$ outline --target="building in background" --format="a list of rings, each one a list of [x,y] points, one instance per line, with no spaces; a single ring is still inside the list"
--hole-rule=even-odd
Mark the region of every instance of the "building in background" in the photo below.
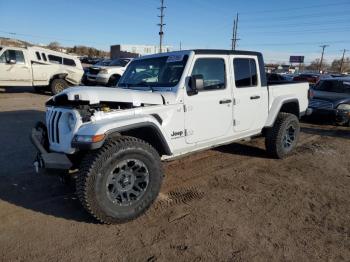
[[[116,45],[112,45],[110,48],[110,53],[111,59],[120,58],[133,57],[137,57],[147,55],[154,54],[159,52],[159,46],[153,45],[131,45],[120,44]],[[171,51],[172,47],[170,46],[163,46],[162,48],[162,52],[167,52]]]

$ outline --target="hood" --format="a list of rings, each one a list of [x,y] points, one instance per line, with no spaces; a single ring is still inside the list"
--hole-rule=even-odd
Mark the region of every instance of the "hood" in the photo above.
[[[159,105],[167,103],[168,104],[174,101],[174,95],[165,95],[166,99],[164,97],[161,93],[141,90],[136,90],[117,88],[98,87],[82,86],[65,89],[62,93],[61,93],[53,97],[54,102],[59,97],[66,96],[67,101],[75,101],[73,102],[82,101],[86,102],[89,104],[97,104],[101,102],[114,102],[131,103],[135,106],[140,106],[143,104],[148,104]]]

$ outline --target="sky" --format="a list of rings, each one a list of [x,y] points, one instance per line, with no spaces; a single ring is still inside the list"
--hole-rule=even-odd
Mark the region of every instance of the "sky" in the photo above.
[[[304,55],[306,63],[320,57],[322,44],[330,45],[325,49],[325,60],[330,62],[335,58],[340,58],[342,54],[342,49],[350,49],[350,0],[295,0],[291,1],[269,0],[164,0],[166,7],[165,11],[164,44],[172,46],[174,50],[179,49],[180,41],[183,49],[202,48],[231,49],[232,27],[234,16],[239,13],[238,34],[239,40],[237,49],[259,51],[264,54],[266,62],[274,62],[287,63],[290,55]],[[159,0],[46,0],[0,0],[0,36],[9,37],[25,40],[38,44],[46,44],[53,41],[58,41],[62,46],[85,45],[107,50],[114,44],[145,44],[158,45],[159,41],[158,30]]]

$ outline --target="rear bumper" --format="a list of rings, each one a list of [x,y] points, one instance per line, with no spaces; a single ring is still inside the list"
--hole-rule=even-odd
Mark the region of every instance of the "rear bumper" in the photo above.
[[[72,163],[69,159],[66,154],[53,152],[49,152],[48,147],[48,141],[46,127],[44,123],[38,122],[31,132],[30,138],[32,143],[38,152],[37,156],[34,162],[34,166],[37,173],[42,173],[47,174],[52,172],[49,171],[64,171],[68,170],[72,167]]]

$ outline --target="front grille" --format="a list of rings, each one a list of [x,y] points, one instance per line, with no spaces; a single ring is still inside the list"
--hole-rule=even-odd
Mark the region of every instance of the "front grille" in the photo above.
[[[312,99],[311,101],[310,99],[309,106],[310,108],[314,108],[327,109],[332,109],[334,108],[333,103],[332,103],[328,101],[316,99]]]
[[[62,112],[58,110],[52,109],[47,112],[47,121],[46,119],[47,125],[48,135],[50,143],[60,143],[59,126],[59,122],[61,118],[62,114]]]
[[[99,68],[92,68],[90,66],[89,70],[89,73],[93,75],[97,75],[99,73],[101,69]]]

